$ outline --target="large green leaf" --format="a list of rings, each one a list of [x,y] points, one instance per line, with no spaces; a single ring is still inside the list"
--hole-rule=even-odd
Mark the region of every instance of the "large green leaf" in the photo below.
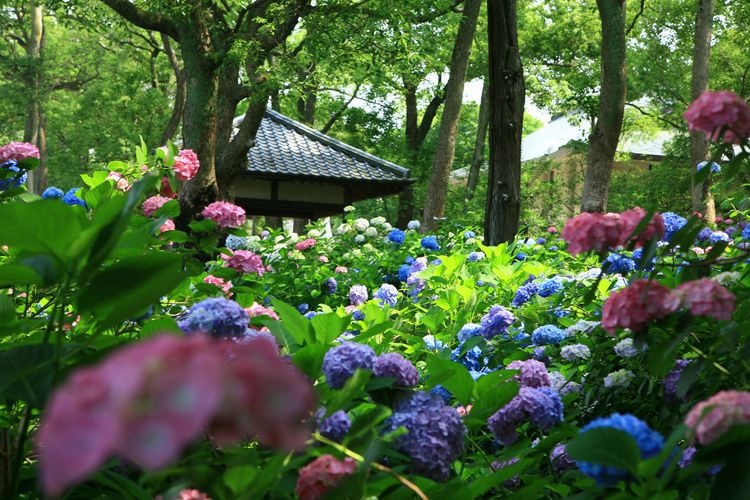
[[[134,256],[122,259],[95,274],[88,286],[82,290],[78,298],[78,305],[81,312],[92,312],[102,327],[110,327],[141,312],[175,288],[185,277],[181,270],[181,256],[172,253],[152,251],[140,256]]]
[[[291,334],[297,344],[301,345],[308,344],[312,344],[314,339],[311,325],[309,321],[293,307],[277,299],[272,299],[272,303],[286,331]]]
[[[351,316],[347,315],[342,317],[335,313],[330,313],[326,314],[319,314],[313,317],[310,321],[312,327],[314,331],[316,340],[324,344],[328,344],[341,335],[349,324],[351,320]]]
[[[52,367],[55,348],[50,344],[38,344],[34,345],[24,345],[0,352],[0,399],[22,400],[36,407],[41,407],[50,392],[52,384]]]
[[[455,362],[435,356],[427,357],[427,367],[430,375],[427,381],[431,387],[441,384],[453,394],[457,400],[463,404],[468,404],[472,396],[474,385],[474,381],[464,366]]]
[[[18,263],[12,262],[0,266],[0,288],[11,287],[22,285],[27,285],[42,283],[42,278],[32,267]]]
[[[566,451],[574,460],[588,462],[623,469],[632,473],[636,473],[640,459],[640,451],[632,436],[622,430],[606,427],[602,427],[588,430],[579,434],[566,444]]]
[[[474,392],[473,407],[470,415],[472,419],[479,419],[484,421],[490,416],[506,404],[517,395],[519,388],[518,384],[513,381],[503,381],[492,372],[480,378],[475,384]]]

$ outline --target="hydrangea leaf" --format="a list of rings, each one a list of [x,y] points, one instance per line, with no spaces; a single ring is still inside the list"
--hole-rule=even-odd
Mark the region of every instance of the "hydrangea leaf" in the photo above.
[[[626,470],[632,473],[636,473],[641,456],[638,446],[633,438],[628,433],[614,428],[602,427],[587,430],[579,434],[566,444],[566,451],[576,461],[593,463]]]
[[[432,356],[427,359],[427,366],[430,376],[427,383],[432,387],[436,385],[441,384],[453,394],[460,403],[464,404],[468,404],[472,396],[474,386],[474,382],[467,370],[463,365],[452,361],[435,356]]]

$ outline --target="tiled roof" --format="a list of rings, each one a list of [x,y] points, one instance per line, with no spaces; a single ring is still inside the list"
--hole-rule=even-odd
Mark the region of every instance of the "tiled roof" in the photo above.
[[[409,170],[374,156],[321,133],[272,110],[267,109],[263,118],[255,140],[255,146],[250,149],[248,155],[248,173],[256,175],[290,176],[295,177],[316,177],[354,181],[391,182],[408,183]]]

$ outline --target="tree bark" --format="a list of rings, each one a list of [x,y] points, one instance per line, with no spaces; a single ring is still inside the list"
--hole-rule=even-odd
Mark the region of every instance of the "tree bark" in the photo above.
[[[701,93],[708,89],[710,60],[710,50],[712,31],[713,15],[715,7],[715,0],[697,0],[696,24],[694,38],[691,89],[692,100],[697,99]],[[692,211],[703,214],[708,221],[712,222],[715,218],[715,206],[713,197],[710,192],[710,176],[701,182],[697,182],[695,178],[696,168],[699,163],[708,159],[708,141],[704,134],[699,132],[691,132],[690,136],[692,204]]]
[[[176,89],[172,113],[161,137],[161,144],[166,144],[168,141],[173,139],[182,121],[185,107],[186,93],[186,81],[184,69],[180,67],[177,57],[172,48],[168,36],[162,33],[161,36],[163,49],[169,60],[172,67],[176,82]]]
[[[626,0],[597,0],[602,30],[601,45],[601,86],[598,117],[589,139],[587,162],[582,195],[581,210],[585,212],[606,212],[611,175],[616,151],[622,127],[627,84],[626,59]]]
[[[468,173],[465,197],[465,203],[467,203],[473,198],[476,188],[481,168],[484,161],[484,152],[490,115],[489,96],[489,82],[487,78],[483,84],[481,99],[480,104],[475,147],[469,172]]]
[[[422,230],[426,232],[435,230],[443,217],[447,198],[449,178],[454,157],[463,96],[463,91],[479,12],[482,0],[465,0],[463,14],[454,46],[450,66],[450,74],[445,93],[445,102],[439,130],[439,135],[425,201]]]
[[[28,95],[27,114],[24,132],[24,141],[35,145],[40,151],[40,164],[36,169],[30,172],[27,184],[30,191],[39,194],[47,187],[47,174],[46,159],[47,155],[45,121],[43,109],[42,55],[44,39],[43,7],[37,2],[31,1],[30,16],[31,26],[26,48],[26,55],[28,59],[28,68],[26,72],[25,80]]]
[[[489,148],[490,154],[484,240],[487,246],[513,240],[518,230],[520,205],[521,143],[525,94],[523,70],[518,47],[517,22],[517,0],[488,0],[489,88],[490,117],[489,122]]]

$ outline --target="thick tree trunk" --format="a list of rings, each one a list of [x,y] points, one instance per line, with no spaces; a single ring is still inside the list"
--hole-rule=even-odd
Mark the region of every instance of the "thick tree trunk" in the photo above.
[[[476,188],[481,168],[484,161],[484,152],[490,115],[489,96],[489,80],[485,79],[483,86],[480,104],[475,147],[470,168],[468,173],[465,197],[465,203],[467,203],[473,198]]]
[[[24,141],[36,145],[40,152],[40,165],[30,173],[27,183],[29,190],[37,194],[42,192],[47,187],[46,146],[46,137],[45,122],[43,110],[42,54],[44,38],[43,7],[36,2],[32,1],[30,12],[30,33],[27,40],[26,53],[28,60],[28,68],[25,76],[28,97],[27,112],[24,134]]]
[[[615,155],[622,127],[627,84],[626,61],[626,0],[597,0],[602,29],[601,52],[601,86],[598,117],[589,139],[587,163],[582,196],[581,210],[585,212],[602,212],[606,211],[612,169]]]
[[[490,109],[489,130],[489,148],[490,154],[484,240],[486,245],[494,245],[506,241],[512,241],[517,233],[520,213],[521,142],[525,93],[523,70],[518,48],[516,0],[488,0],[489,86],[489,105]]]
[[[446,88],[445,102],[439,132],[439,136],[426,196],[422,228],[424,232],[436,230],[439,220],[443,218],[448,191],[448,185],[451,168],[454,159],[457,135],[462,104],[463,92],[478,16],[482,0],[465,0],[464,4],[463,15],[454,46],[450,66],[450,75]]]
[[[708,89],[710,52],[713,16],[715,5],[715,0],[697,0],[697,7],[693,54],[691,92],[691,96],[694,101],[701,93]],[[692,210],[704,215],[707,220],[712,222],[715,218],[715,206],[713,198],[709,190],[710,186],[710,175],[704,182],[695,182],[696,165],[708,159],[708,141],[704,134],[697,132],[691,132],[690,137],[692,192]]]

